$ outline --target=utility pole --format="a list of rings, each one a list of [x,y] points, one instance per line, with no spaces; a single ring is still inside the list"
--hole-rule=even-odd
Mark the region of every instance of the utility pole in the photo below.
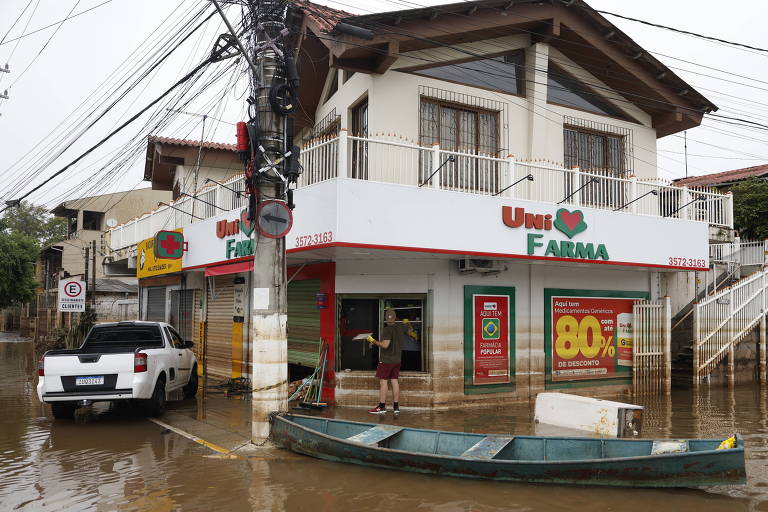
[[[240,40],[216,0],[211,0],[223,18],[242,55],[249,62],[250,74],[249,121],[237,124],[237,147],[245,168],[246,186],[249,199],[249,221],[255,225],[256,246],[252,279],[251,311],[252,375],[252,443],[263,444],[269,438],[269,414],[287,410],[287,287],[286,280],[285,235],[264,235],[258,212],[265,199],[276,200],[280,205],[293,209],[293,191],[288,186],[296,183],[301,170],[298,160],[300,148],[293,145],[293,121],[288,117],[296,108],[296,91],[299,81],[292,49],[288,47],[286,21],[290,3],[286,0],[247,0],[246,28],[246,45]]]
[[[92,240],[92,245],[91,253],[92,259],[92,266],[91,271],[92,275],[91,286],[91,300],[93,308],[95,309],[96,303],[96,257],[97,253],[96,248],[96,240]]]
[[[84,249],[84,267],[83,282],[85,282],[87,287],[88,278],[89,274],[89,257],[90,249],[87,245]],[[86,287],[86,303],[87,299],[88,291]]]

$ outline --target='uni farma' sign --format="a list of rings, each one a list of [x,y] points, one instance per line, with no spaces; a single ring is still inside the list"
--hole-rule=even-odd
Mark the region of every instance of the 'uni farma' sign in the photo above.
[[[564,208],[558,209],[554,217],[550,214],[540,214],[526,213],[524,208],[502,206],[502,219],[504,224],[511,228],[521,228],[539,231],[550,231],[554,229],[561,232],[570,239],[586,230],[588,226],[584,219],[584,213],[580,210],[570,211]],[[533,233],[527,233],[527,255],[536,255],[544,247],[544,256],[549,257],[608,261],[610,259],[605,245],[601,243],[551,239],[545,242],[545,234]]]
[[[240,219],[232,221],[222,220],[216,222],[216,236],[221,239],[241,233],[249,238],[239,241],[234,238],[226,240],[226,259],[237,258],[254,255],[255,251],[256,242],[251,236],[256,225],[248,219],[248,209],[241,210]]]

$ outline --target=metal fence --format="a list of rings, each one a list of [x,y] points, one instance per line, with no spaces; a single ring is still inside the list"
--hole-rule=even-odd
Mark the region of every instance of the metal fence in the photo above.
[[[635,394],[669,393],[671,389],[671,304],[669,296],[659,301],[637,301],[633,306],[633,390]]]

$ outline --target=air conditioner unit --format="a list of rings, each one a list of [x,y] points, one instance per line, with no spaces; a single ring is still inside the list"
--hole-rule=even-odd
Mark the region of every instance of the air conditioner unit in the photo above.
[[[464,258],[458,261],[458,266],[459,272],[464,273],[476,272],[484,274],[492,274],[499,273],[507,268],[499,261],[495,260],[484,260],[478,259]]]

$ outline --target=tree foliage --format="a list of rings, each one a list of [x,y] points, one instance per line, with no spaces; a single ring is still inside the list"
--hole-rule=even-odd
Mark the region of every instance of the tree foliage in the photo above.
[[[19,206],[8,209],[0,220],[0,230],[5,232],[20,233],[31,237],[41,248],[65,239],[67,232],[66,219],[52,216],[46,207],[32,204],[28,202],[22,202]]]
[[[35,290],[38,285],[35,279],[34,263],[38,257],[41,248],[66,238],[66,221],[52,216],[45,207],[22,202],[19,206],[8,208],[0,219],[0,308],[30,302],[35,297]]]
[[[734,225],[743,239],[768,239],[768,180],[752,178],[735,185],[732,189],[734,204]]]
[[[22,233],[1,231],[0,236],[0,308],[6,307],[31,301],[34,297],[37,285],[34,272],[34,263],[40,248],[31,237]]]

